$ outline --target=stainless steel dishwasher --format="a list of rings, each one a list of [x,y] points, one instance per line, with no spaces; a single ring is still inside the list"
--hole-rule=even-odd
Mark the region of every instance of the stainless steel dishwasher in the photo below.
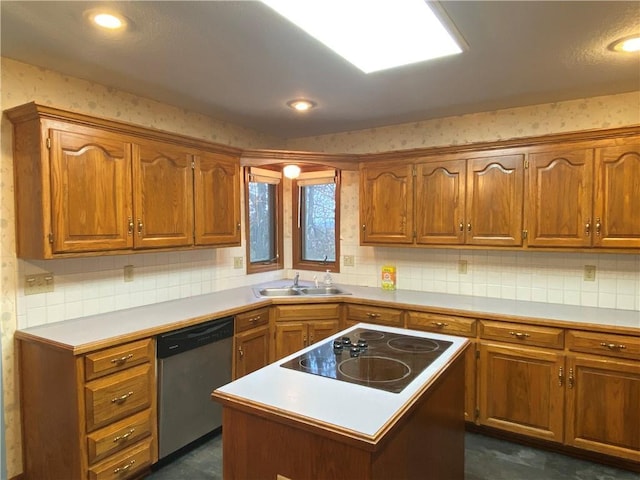
[[[222,425],[222,406],[211,399],[211,394],[213,390],[231,381],[232,373],[232,347],[234,328],[234,317],[226,317],[171,332],[157,336],[158,377],[159,459],[163,458],[216,429]]]

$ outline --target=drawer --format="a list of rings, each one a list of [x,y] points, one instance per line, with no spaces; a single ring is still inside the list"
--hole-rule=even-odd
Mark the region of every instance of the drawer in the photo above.
[[[402,314],[402,310],[374,306],[356,305],[347,305],[346,321],[350,321],[372,323],[399,327],[403,327],[404,323]]]
[[[96,431],[87,436],[88,460],[90,465],[132,445],[142,439],[152,434],[152,427],[151,410],[147,409],[123,420]]]
[[[309,320],[340,320],[340,304],[314,304],[312,305],[301,305],[279,306],[274,307],[275,321],[291,321],[296,320],[300,321]]]
[[[89,468],[87,477],[91,480],[122,480],[137,477],[141,470],[150,466],[152,462],[152,439],[147,439],[115,455],[100,463]]]
[[[605,333],[588,332],[571,330],[567,332],[567,343],[568,349],[572,351],[630,359],[635,360],[640,360],[640,337],[636,337],[624,335],[617,335]]]
[[[269,308],[262,308],[264,309],[255,310],[236,315],[235,318],[235,332],[241,332],[259,326],[268,324],[269,320]]]
[[[462,336],[474,337],[476,334],[476,320],[462,317],[456,317],[438,314],[419,312],[407,312],[407,328],[448,334]]]
[[[151,361],[155,357],[153,339],[146,339],[106,349],[85,356],[85,379],[90,380],[131,367],[132,366]]]
[[[90,382],[85,385],[85,400],[87,432],[91,431],[149,407],[151,402],[154,373],[151,364],[147,363]]]
[[[563,329],[557,328],[524,324],[500,322],[480,320],[480,337],[484,339],[498,340],[505,342],[560,349],[563,348],[564,342]]]

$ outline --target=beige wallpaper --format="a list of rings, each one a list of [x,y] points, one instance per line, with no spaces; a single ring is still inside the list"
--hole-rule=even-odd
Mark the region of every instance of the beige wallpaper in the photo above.
[[[372,129],[320,136],[291,139],[287,142],[287,148],[293,150],[323,151],[329,153],[366,153],[482,142],[574,131],[617,127],[640,124],[640,90],[630,93],[509,109],[437,119]]]
[[[233,257],[244,256],[244,247],[172,253],[153,253],[124,256],[46,261],[25,261],[15,259],[11,133],[11,124],[3,117],[1,122],[0,167],[0,288],[4,394],[7,463],[9,478],[21,473],[19,408],[12,337],[16,329],[90,314],[196,295],[232,286],[271,280],[283,275],[292,275],[291,271],[247,277],[242,269],[233,269]],[[31,101],[175,132],[226,144],[248,148],[285,148],[334,152],[370,152],[470,142],[640,123],[640,92],[442,119],[356,132],[284,141],[100,85],[3,58],[0,91],[2,110]],[[379,268],[386,263],[397,264],[400,287],[420,290],[640,310],[640,255],[542,255],[518,253],[412,250],[389,248],[360,247],[358,240],[358,178],[356,172],[345,172],[343,176],[341,242],[342,255],[354,255],[355,267],[345,267],[333,277],[338,282],[379,287]],[[44,270],[53,272],[56,278],[56,291],[50,294],[25,296],[20,280],[25,274]],[[597,282],[582,282],[581,271],[584,262],[598,267]],[[124,284],[121,269],[126,263],[135,266],[135,281]],[[285,238],[285,265],[290,265],[291,228],[287,226]],[[291,215],[289,185],[285,183],[285,218]],[[457,274],[457,261],[468,260],[469,269],[466,275]],[[301,278],[311,280],[313,272],[301,272]]]

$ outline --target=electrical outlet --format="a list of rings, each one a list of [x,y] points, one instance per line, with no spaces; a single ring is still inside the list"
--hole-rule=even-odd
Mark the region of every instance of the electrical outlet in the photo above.
[[[344,266],[349,266],[353,267],[355,264],[355,260],[353,255],[345,255],[343,256],[344,262]]]
[[[243,268],[243,257],[241,256],[239,257],[234,257],[234,269],[239,269]]]
[[[24,291],[24,295],[30,295],[50,292],[54,292],[54,277],[52,273],[46,272],[41,274],[25,275]]]
[[[585,265],[584,268],[584,281],[595,281],[596,275],[596,266],[594,265]]]
[[[134,280],[134,266],[132,265],[125,265],[124,268],[124,282],[133,282]]]
[[[467,274],[468,268],[468,264],[467,260],[459,260],[458,263],[458,273],[461,274]]]

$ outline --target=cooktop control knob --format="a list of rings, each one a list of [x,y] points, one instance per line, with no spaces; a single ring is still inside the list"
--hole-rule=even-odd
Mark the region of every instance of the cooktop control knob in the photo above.
[[[361,338],[362,339],[358,339],[357,346],[362,350],[363,350],[367,349],[368,345],[367,341],[366,340]]]
[[[350,356],[353,357],[358,357],[360,353],[360,349],[358,346],[354,345],[350,347]]]
[[[346,337],[342,337],[342,344],[345,346],[349,346],[351,345],[351,341],[350,338],[345,336]]]

